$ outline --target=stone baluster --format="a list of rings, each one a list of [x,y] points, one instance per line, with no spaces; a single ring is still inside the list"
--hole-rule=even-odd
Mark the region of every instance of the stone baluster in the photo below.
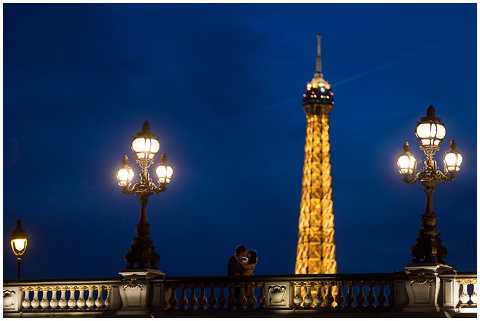
[[[342,309],[343,308],[343,304],[344,302],[342,292],[343,286],[343,282],[341,281],[337,281],[333,289],[334,291],[333,296],[334,294],[334,300],[335,304],[334,308],[338,309]]]
[[[110,286],[106,286],[106,292],[107,290],[105,302],[103,303],[105,303],[105,307],[109,308],[110,306],[111,308],[111,299],[112,287]]]
[[[88,297],[86,301],[86,305],[89,309],[93,308],[95,304],[94,295],[94,287],[92,285],[88,285],[87,288],[88,293]]]
[[[248,284],[249,289],[248,298],[248,305],[249,309],[256,309],[257,303],[257,298],[256,294],[257,284],[253,282],[249,283],[251,284]]]
[[[66,307],[67,306],[66,293],[66,288],[67,287],[63,286],[61,288],[61,294],[60,299],[58,303],[58,306],[62,309]]]
[[[57,296],[58,288],[54,286],[54,287],[51,288],[52,295],[49,304],[51,309],[53,309],[57,308],[58,304]]]
[[[97,287],[96,285],[97,291],[97,297],[95,301],[95,307],[98,308],[102,308],[104,304],[103,293],[103,287],[102,285],[98,285]]]
[[[302,295],[301,294],[302,288],[301,283],[294,282],[294,295],[293,302],[296,307],[300,307],[303,301]]]
[[[85,288],[84,286],[80,286],[79,289],[79,296],[76,302],[76,306],[81,309],[84,308],[86,303],[84,298],[84,294]]]
[[[341,300],[341,287],[337,285],[341,283],[338,281],[331,281],[330,289],[330,293],[331,303],[330,305],[332,309],[340,309],[339,302],[338,300],[342,301]]]
[[[306,291],[305,297],[303,299],[303,307],[305,307],[306,308],[311,306],[313,302],[313,300],[311,292],[311,282],[305,282],[304,284]]]
[[[266,305],[266,298],[265,287],[265,283],[261,283],[259,288],[260,290],[259,296],[258,305],[260,309],[264,309]]]
[[[198,300],[199,307],[201,310],[205,310],[208,308],[206,294],[206,289],[204,284],[201,284],[200,287],[200,296]]]
[[[241,284],[240,282],[240,304],[242,309],[245,310],[248,308],[247,289],[247,284],[246,282],[242,282]]]
[[[176,287],[172,287],[171,289],[170,287],[171,293],[169,300],[169,308],[175,310],[177,310],[178,309],[177,304],[176,289],[177,291]]]
[[[182,284],[182,298],[180,302],[180,306],[182,309],[187,310],[188,308],[188,301],[189,303],[186,292],[186,289],[185,285]]]
[[[348,284],[346,296],[345,305],[347,309],[352,309],[353,307],[354,301],[353,282],[349,280]]]
[[[67,303],[68,307],[72,309],[76,308],[75,290],[76,290],[74,286],[70,286],[72,287],[69,287],[69,299]]]
[[[228,308],[231,309],[235,309],[236,304],[236,299],[235,295],[237,290],[236,285],[237,284],[231,284],[231,285],[229,288],[227,284],[228,294]]]
[[[329,294],[329,283],[327,282],[319,282],[319,290],[321,294],[321,303],[320,307],[323,308],[329,308],[331,303],[330,301]]]
[[[472,303],[473,304],[477,304],[477,285],[476,281],[472,281],[474,282],[473,285],[472,294],[471,292],[470,300]]]
[[[314,289],[313,296],[313,307],[318,308],[320,308],[322,305],[323,300],[322,299],[322,285],[318,282],[313,282]]]
[[[226,298],[225,294],[224,287],[225,286],[221,285],[220,290],[220,297],[218,302],[219,306],[219,309],[224,309],[226,304]]]
[[[214,310],[216,307],[217,302],[215,294],[215,288],[213,284],[210,287],[210,291],[208,299],[208,308]]]
[[[367,295],[366,300],[367,304],[367,308],[374,308],[375,298],[374,292],[375,288],[375,283],[372,282],[367,284]]]
[[[468,302],[469,298],[467,290],[467,284],[465,283],[461,283],[460,286],[460,290],[459,301],[458,305],[466,304]]]
[[[39,303],[38,294],[39,290],[38,288],[34,288],[33,293],[34,293],[33,296],[33,300],[31,302],[31,307],[34,308],[34,309],[39,307]]]
[[[335,287],[335,283],[330,281],[326,281],[325,284],[326,290],[326,294],[327,308],[334,308],[335,306],[335,293],[336,289]]]
[[[385,285],[385,284],[384,280],[383,282],[382,280],[380,283],[378,295],[378,308],[384,308],[386,305]]]
[[[31,302],[29,297],[30,293],[30,288],[25,288],[23,289],[24,293],[24,296],[22,302],[22,308],[27,309],[31,307]]]
[[[42,288],[44,289],[40,289],[42,293],[42,299],[40,301],[40,307],[43,309],[45,309],[49,307],[48,293],[49,289],[50,288]]]
[[[362,281],[360,281],[359,290],[357,300],[357,308],[361,309],[365,307],[364,306],[366,299],[364,291],[364,282]]]
[[[191,287],[190,305],[191,310],[193,310],[194,311],[198,309],[198,300],[196,294],[196,289],[194,284],[192,284]]]

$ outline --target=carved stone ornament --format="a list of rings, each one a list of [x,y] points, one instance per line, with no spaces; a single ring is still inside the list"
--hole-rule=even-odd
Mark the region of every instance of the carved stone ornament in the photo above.
[[[280,286],[276,285],[274,286],[270,286],[268,290],[269,298],[269,305],[284,305],[286,302],[286,287],[284,286]]]
[[[414,278],[409,281],[409,285],[412,286],[415,284],[420,284],[418,285],[424,284],[428,285],[430,287],[432,286],[435,280],[435,279],[430,276],[432,275],[424,272],[420,272],[416,274],[415,274]]]
[[[13,290],[9,290],[5,289],[3,292],[3,309],[6,310],[16,310],[17,308],[17,296],[15,291]]]
[[[144,287],[146,283],[144,278],[132,277],[128,278],[126,278],[122,280],[122,286],[124,289],[129,288],[139,288],[142,290]]]

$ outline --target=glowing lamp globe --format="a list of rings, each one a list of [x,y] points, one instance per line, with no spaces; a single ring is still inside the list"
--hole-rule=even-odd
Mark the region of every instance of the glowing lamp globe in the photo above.
[[[11,248],[14,256],[18,258],[22,257],[25,253],[28,245],[28,238],[26,233],[22,228],[21,224],[21,220],[17,220],[15,230],[12,232],[10,240]]]
[[[412,175],[414,174],[416,167],[416,160],[412,153],[411,153],[408,142],[405,142],[402,153],[399,156],[397,160],[397,164],[398,168],[400,174],[405,176]]]
[[[128,159],[127,155],[124,155],[122,167],[118,170],[117,175],[117,181],[119,186],[124,187],[129,185],[133,179],[134,175],[134,171],[133,170],[128,164]]]
[[[160,159],[160,164],[156,169],[156,173],[160,184],[166,184],[170,183],[173,175],[173,169],[169,164],[167,160],[167,158],[165,154],[163,154],[161,160]]]
[[[444,163],[445,169],[447,172],[451,174],[455,174],[460,170],[460,166],[463,160],[462,156],[457,150],[455,141],[452,140],[450,144],[450,148],[448,152],[444,155]]]
[[[429,106],[427,110],[427,115],[421,118],[417,124],[415,132],[421,147],[422,148],[427,151],[437,151],[446,134],[446,129],[442,122],[435,114],[435,110],[433,106]]]
[[[160,147],[159,142],[155,135],[150,131],[150,127],[148,121],[145,121],[142,128],[142,131],[136,134],[132,142],[131,149],[136,153],[137,159],[142,160],[152,160],[158,151]]]

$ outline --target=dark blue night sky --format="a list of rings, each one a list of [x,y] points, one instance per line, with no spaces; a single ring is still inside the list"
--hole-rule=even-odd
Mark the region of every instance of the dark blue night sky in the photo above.
[[[421,187],[404,184],[396,171],[395,160],[405,140],[409,140],[418,160],[422,156],[415,143],[414,126],[432,103],[447,127],[447,139],[455,138],[465,159],[458,180],[439,187],[434,199],[442,238],[449,251],[447,262],[462,271],[476,271],[476,4],[451,5],[323,5],[108,5],[6,5],[4,11],[4,278],[15,278],[15,266],[7,242],[17,218],[22,218],[31,240],[24,267],[24,278],[110,277],[122,270],[138,218],[138,200],[120,193],[114,176],[124,152],[130,152],[131,139],[146,118],[160,139],[161,151],[169,154],[176,176],[168,191],[150,200],[149,215],[154,242],[161,257],[160,268],[169,275],[225,275],[226,260],[239,242],[257,250],[260,257],[257,274],[291,274],[294,268],[305,129],[305,115],[301,105],[303,87],[313,74],[316,32],[323,33],[323,60],[325,76],[332,84],[337,102],[331,114],[332,167],[338,267],[340,272],[399,272],[410,260],[410,247],[414,244],[425,202]]]

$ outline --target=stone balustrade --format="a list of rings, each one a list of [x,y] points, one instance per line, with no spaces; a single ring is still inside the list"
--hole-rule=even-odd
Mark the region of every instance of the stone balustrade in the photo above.
[[[475,273],[460,273],[442,274],[436,277],[419,274],[409,278],[407,273],[302,275],[278,276],[228,277],[166,277],[162,274],[147,275],[141,272],[130,272],[128,276],[99,280],[27,281],[5,282],[3,290],[4,300],[4,317],[69,316],[216,316],[245,315],[249,316],[279,314],[318,314],[326,316],[336,315],[349,317],[354,316],[425,316],[427,312],[450,316],[476,314],[478,288]]]
[[[207,313],[227,311],[236,311],[255,312],[278,310],[285,310],[298,312],[311,311],[334,313],[342,312],[355,313],[382,311],[389,311],[394,307],[395,285],[395,280],[402,281],[403,273],[394,274],[345,274],[305,276],[299,275],[291,276],[227,278],[167,278],[162,284],[164,288],[163,302],[158,303],[165,314],[199,313]]]
[[[4,298],[4,312],[16,312],[24,314],[36,314],[40,315],[59,314],[101,314],[119,307],[120,303],[118,299],[118,288],[119,280],[91,280],[87,281],[65,281],[13,282],[5,284],[3,292]],[[113,302],[113,298],[115,298],[117,302]]]

